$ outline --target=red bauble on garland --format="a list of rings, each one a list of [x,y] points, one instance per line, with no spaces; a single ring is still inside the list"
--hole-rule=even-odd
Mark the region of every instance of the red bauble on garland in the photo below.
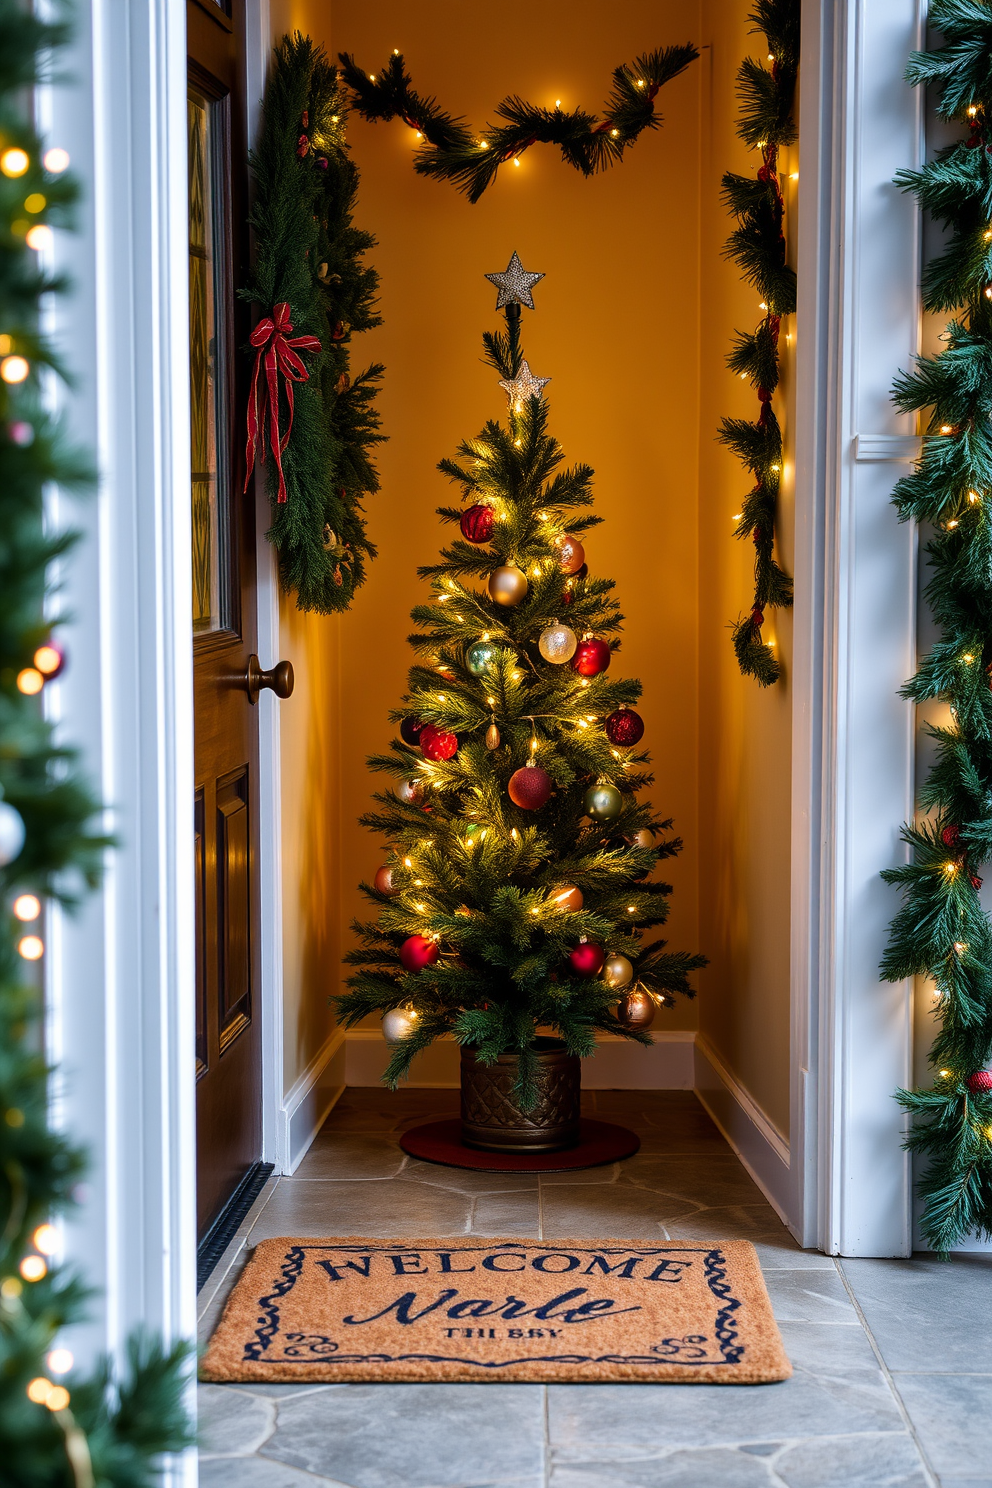
[[[572,667],[583,676],[591,677],[607,670],[610,664],[611,654],[609,644],[598,638],[589,637],[580,642],[571,663]]]
[[[460,519],[460,530],[467,541],[474,544],[482,544],[488,542],[492,535],[494,524],[494,513],[491,505],[475,504],[465,510]]]
[[[535,810],[544,806],[552,794],[553,783],[549,775],[539,766],[530,763],[512,775],[508,784],[508,792],[513,803],[522,809]]]
[[[638,744],[644,733],[644,723],[639,714],[629,708],[623,707],[608,716],[604,725],[606,736],[611,743],[619,747],[628,747]]]
[[[605,952],[601,946],[583,940],[572,951],[569,956],[570,963],[574,971],[579,975],[585,977],[597,976],[605,963]]]
[[[992,1070],[981,1070],[970,1075],[966,1081],[968,1088],[972,1093],[977,1094],[992,1092]]]
[[[425,724],[420,732],[419,741],[424,758],[434,762],[450,759],[457,752],[458,742],[456,734],[435,728],[432,724]]]
[[[438,961],[439,949],[437,943],[420,934],[415,934],[407,939],[400,948],[400,960],[405,970],[412,973],[419,972]]]

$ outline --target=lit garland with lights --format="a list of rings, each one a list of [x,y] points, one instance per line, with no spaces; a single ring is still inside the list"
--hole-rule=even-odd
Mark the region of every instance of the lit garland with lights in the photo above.
[[[336,1002],[346,1026],[379,1011],[394,1051],[384,1078],[394,1087],[417,1052],[448,1031],[487,1061],[507,1051],[519,1054],[519,1097],[532,1099],[533,1038],[538,1027],[551,1027],[580,1057],[594,1052],[596,1028],[640,1040],[656,1006],[693,993],[687,976],[705,960],[644,938],[667,919],[669,886],[650,879],[653,868],[682,847],[637,793],[649,784],[637,680],[608,676],[622,622],[610,579],[589,574],[583,539],[601,520],[590,514],[592,472],[585,464],[564,469],[560,447],[547,431],[548,407],[520,349],[520,315],[541,275],[527,272],[515,253],[505,273],[490,275],[506,313],[506,332],[484,336],[486,361],[498,374],[510,406],[506,425],[493,421],[438,467],[460,490],[463,506],[438,509],[460,534],[420,576],[430,582],[435,602],[416,606],[407,706],[391,715],[401,729],[391,753],[371,758],[370,767],[394,777],[395,787],[375,796],[379,809],[361,820],[390,843],[389,857],[363,891],[379,910],[377,921],[355,925],[362,944],[346,960],[360,968]]]
[[[929,313],[955,313],[943,336],[943,349],[898,378],[893,395],[899,409],[927,417],[920,458],[913,472],[898,482],[893,495],[901,519],[927,525],[928,599],[940,635],[902,692],[916,702],[939,700],[950,709],[949,723],[926,725],[935,757],[918,802],[928,817],[902,829],[913,861],[882,876],[903,889],[904,903],[893,922],[881,971],[890,980],[922,975],[934,984],[934,1013],[941,1025],[929,1055],[936,1076],[930,1089],[900,1092],[899,1099],[913,1119],[907,1146],[930,1159],[920,1182],[923,1236],[941,1254],[975,1233],[992,1238],[992,959],[992,927],[979,899],[980,872],[992,855],[992,424],[992,9],[967,0],[933,0],[927,19],[946,45],[911,57],[906,80],[917,86],[934,85],[941,118],[968,125],[969,137],[943,149],[921,171],[903,171],[895,180],[947,228],[944,250],[927,265],[923,275],[923,305]]]
[[[355,111],[370,122],[400,118],[421,142],[413,161],[418,174],[452,182],[475,203],[496,178],[503,164],[519,166],[522,155],[537,143],[559,146],[563,160],[587,177],[619,162],[645,129],[657,129],[662,122],[654,103],[659,90],[699,57],[698,50],[690,44],[659,48],[613,70],[612,89],[600,119],[581,110],[563,110],[558,100],[554,110],[530,104],[515,96],[505,97],[494,111],[502,122],[477,131],[442,110],[434,99],[422,97],[413,89],[400,52],[396,49],[381,72],[370,75],[357,66],[352,55],[340,53],[341,76],[352,92]]]
[[[265,94],[260,136],[250,161],[256,192],[250,216],[257,253],[245,298],[263,307],[251,339],[254,376],[248,411],[248,461],[266,470],[274,521],[268,535],[278,550],[281,581],[301,610],[328,613],[347,609],[376,551],[367,536],[361,503],[380,486],[370,453],[383,438],[374,402],[384,368],[376,363],[352,377],[350,363],[351,336],[382,323],[376,312],[378,275],[362,258],[376,240],[352,224],[359,177],[345,143],[347,100],[323,51],[298,33],[284,38],[275,51]]]
[[[761,639],[766,607],[791,607],[794,585],[775,558],[777,510],[783,461],[782,432],[771,404],[780,376],[779,345],[782,319],[796,310],[796,276],[786,261],[784,202],[779,175],[779,151],[797,139],[794,105],[799,58],[800,0],[758,0],[749,18],[766,37],[769,65],[748,57],[738,70],[737,89],[741,107],[737,135],[746,145],[760,151],[762,163],[754,178],[727,172],[722,179],[724,200],[737,222],[725,249],[758,294],[763,317],[754,332],[738,332],[727,365],[754,388],[759,401],[758,420],[724,418],[719,436],[751,474],[755,482],[735,518],[737,538],[751,538],[755,548],[753,598],[750,613],[734,622],[732,641],[740,670],[766,687],[778,680],[782,668],[771,643]]]
[[[39,329],[39,300],[62,286],[47,273],[44,258],[76,195],[64,148],[44,149],[24,112],[24,100],[65,29],[41,21],[16,0],[0,0],[0,533],[0,939],[0,1478],[10,1488],[93,1488],[95,1484],[140,1488],[157,1477],[160,1453],[184,1447],[191,1438],[182,1401],[187,1351],[134,1340],[125,1379],[115,1379],[105,1364],[89,1379],[73,1374],[73,1359],[56,1335],[85,1312],[86,1288],[56,1260],[62,1244],[57,1216],[70,1204],[85,1163],[76,1147],[48,1127],[48,1070],[41,1055],[42,999],[35,964],[44,957],[44,900],[71,903],[74,892],[97,881],[107,840],[88,826],[99,808],[81,779],[73,753],[56,744],[38,696],[66,661],[46,616],[48,566],[71,546],[71,536],[46,533],[43,512],[44,486],[82,487],[91,479],[87,462],[67,446],[58,424],[46,414],[40,394],[41,377],[59,366],[54,351]]]

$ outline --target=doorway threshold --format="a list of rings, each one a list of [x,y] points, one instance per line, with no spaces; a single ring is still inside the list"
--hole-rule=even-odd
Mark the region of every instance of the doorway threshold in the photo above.
[[[197,1255],[197,1291],[198,1295],[212,1275],[218,1263],[235,1238],[274,1170],[274,1164],[257,1160],[248,1171],[198,1246]]]

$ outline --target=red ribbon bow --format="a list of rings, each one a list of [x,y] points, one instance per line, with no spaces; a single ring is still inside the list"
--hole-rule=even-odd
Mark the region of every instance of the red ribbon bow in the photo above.
[[[309,380],[310,374],[296,350],[315,352],[322,350],[320,340],[313,336],[288,337],[293,328],[289,318],[289,302],[282,302],[274,306],[272,317],[266,317],[257,324],[250,338],[250,343],[257,351],[247,415],[246,490],[253,471],[256,455],[261,465],[265,461],[265,446],[263,430],[266,400],[268,404],[269,440],[279,474],[278,503],[286,503],[287,495],[281,457],[288,443],[293,420],[294,402],[293,383]],[[289,415],[285,432],[279,436],[279,380],[281,374]],[[265,382],[260,385],[260,374],[264,365]]]

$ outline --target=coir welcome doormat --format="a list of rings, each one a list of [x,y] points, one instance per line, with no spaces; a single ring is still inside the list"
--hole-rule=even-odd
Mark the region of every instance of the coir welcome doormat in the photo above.
[[[780,1381],[791,1374],[753,1246],[747,1242],[542,1241],[468,1238],[439,1240],[271,1239],[258,1244],[229,1301],[200,1369],[203,1379],[218,1381],[532,1381],[536,1382],[665,1381],[741,1384]]]

